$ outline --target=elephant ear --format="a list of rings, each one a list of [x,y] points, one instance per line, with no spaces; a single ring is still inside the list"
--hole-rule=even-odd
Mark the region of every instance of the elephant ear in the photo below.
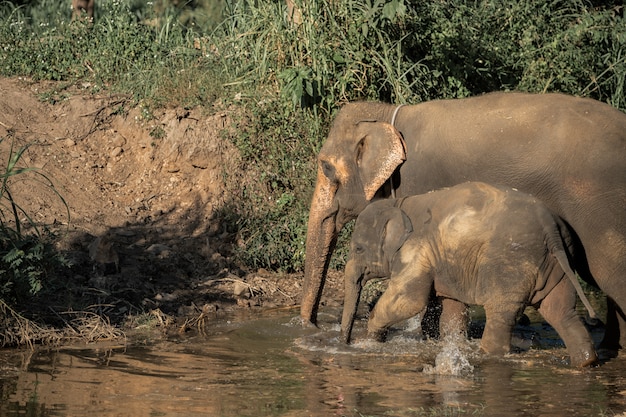
[[[357,154],[356,159],[360,177],[363,185],[366,200],[371,200],[380,187],[389,179],[397,167],[406,160],[406,150],[404,141],[401,135],[391,124],[382,122],[363,121],[358,124],[362,138],[359,143],[356,150]]]
[[[383,216],[387,219],[382,236],[382,245],[383,253],[390,258],[401,248],[413,230],[412,224],[409,218],[404,211],[396,207],[390,207],[384,211]]]

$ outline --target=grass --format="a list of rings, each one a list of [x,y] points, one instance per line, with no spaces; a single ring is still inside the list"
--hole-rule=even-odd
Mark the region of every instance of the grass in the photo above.
[[[243,156],[244,169],[254,174],[255,182],[246,182],[232,173],[224,173],[234,194],[241,195],[220,213],[231,232],[239,234],[238,261],[245,267],[287,271],[302,271],[308,207],[315,179],[315,156],[324,139],[335,111],[344,103],[355,100],[380,100],[410,104],[440,98],[463,97],[496,90],[557,91],[595,98],[626,110],[626,22],[619,1],[608,1],[594,7],[583,1],[561,2],[540,0],[499,2],[452,0],[425,2],[402,0],[294,1],[303,15],[300,24],[287,19],[284,1],[258,2],[252,0],[175,2],[165,0],[154,2],[98,0],[95,23],[70,22],[67,3],[50,0],[33,2],[0,2],[0,75],[58,81],[54,96],[62,96],[65,86],[81,84],[94,93],[105,91],[126,94],[148,114],[161,107],[193,107],[232,106],[241,117],[223,139],[235,144]],[[345,254],[345,234],[332,264],[342,268]],[[23,239],[19,229],[12,241]],[[10,203],[3,213],[11,214]]]
[[[43,172],[21,165],[23,155],[30,145],[17,146],[15,140],[11,140],[6,157],[4,171],[0,173],[0,299],[7,299],[17,303],[39,293],[44,285],[47,273],[56,267],[64,264],[64,259],[54,251],[52,244],[52,236],[36,222],[14,197],[11,190],[15,187],[26,186],[33,181],[42,184],[64,203],[69,221],[69,208],[48,177]],[[0,137],[0,146],[5,141]]]

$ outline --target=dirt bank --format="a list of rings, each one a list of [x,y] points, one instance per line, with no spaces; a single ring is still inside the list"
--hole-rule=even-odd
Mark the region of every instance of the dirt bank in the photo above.
[[[25,176],[12,189],[14,198],[38,223],[48,225],[62,235],[57,247],[74,263],[66,278],[67,285],[47,300],[51,319],[80,305],[80,309],[105,317],[116,325],[127,322],[128,317],[158,311],[183,321],[207,311],[219,309],[281,308],[298,305],[301,288],[301,275],[281,275],[264,271],[246,271],[234,266],[230,258],[238,237],[226,232],[216,213],[230,200],[223,179],[224,168],[236,173],[240,166],[239,153],[219,133],[230,125],[233,109],[215,107],[210,109],[164,109],[152,114],[141,106],[133,106],[128,97],[111,94],[94,95],[76,86],[60,90],[58,84],[36,83],[23,79],[0,79],[0,151],[6,156],[13,140],[20,145],[31,144],[24,156],[24,165],[37,168],[50,179],[69,207],[69,219],[63,202],[47,187]],[[334,275],[330,277],[325,300],[337,299],[339,278]]]

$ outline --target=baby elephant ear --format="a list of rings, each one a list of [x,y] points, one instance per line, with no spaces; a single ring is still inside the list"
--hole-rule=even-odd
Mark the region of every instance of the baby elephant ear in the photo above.
[[[403,245],[413,230],[412,224],[406,213],[399,208],[395,207],[390,207],[383,212],[383,216],[386,216],[387,221],[383,232],[382,241],[383,252],[389,257],[393,256]]]
[[[397,167],[405,161],[406,157],[405,143],[401,135],[391,124],[382,122],[367,122],[359,122],[359,128],[362,138],[357,147],[357,163],[361,180],[363,185],[365,196],[368,201],[372,199],[378,190],[391,176]]]

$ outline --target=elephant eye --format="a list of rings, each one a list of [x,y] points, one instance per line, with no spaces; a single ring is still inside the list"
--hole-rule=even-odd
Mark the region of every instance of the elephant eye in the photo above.
[[[336,182],[336,178],[335,169],[334,167],[330,162],[326,161],[321,161],[321,167],[324,174],[328,179],[334,182]]]
[[[354,252],[357,254],[363,254],[365,250],[365,248],[364,247],[360,245],[356,245],[354,248]]]

